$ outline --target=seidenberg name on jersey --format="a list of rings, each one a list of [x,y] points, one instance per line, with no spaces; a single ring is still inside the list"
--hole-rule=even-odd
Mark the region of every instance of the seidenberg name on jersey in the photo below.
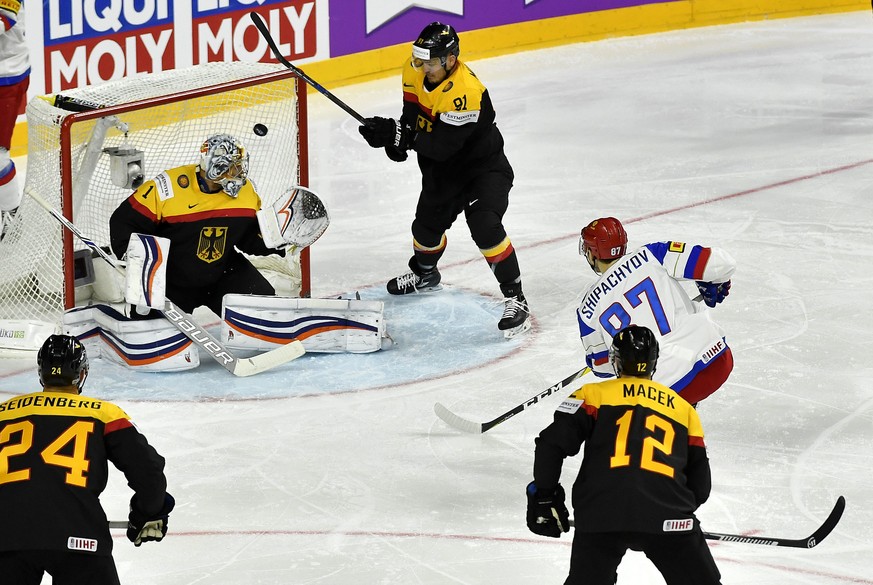
[[[0,412],[14,410],[17,408],[26,408],[30,406],[40,407],[77,408],[89,408],[98,410],[103,406],[101,402],[88,399],[83,400],[77,397],[43,395],[31,395],[23,397],[0,404]]]

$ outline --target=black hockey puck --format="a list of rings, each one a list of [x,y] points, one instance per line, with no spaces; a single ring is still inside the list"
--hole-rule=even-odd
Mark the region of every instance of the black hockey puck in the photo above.
[[[264,136],[268,133],[268,129],[264,124],[258,123],[254,125],[253,130],[254,133],[259,136]]]

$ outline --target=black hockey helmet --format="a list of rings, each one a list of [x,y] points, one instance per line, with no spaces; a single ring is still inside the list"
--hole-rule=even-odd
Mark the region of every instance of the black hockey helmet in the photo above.
[[[657,339],[651,330],[642,326],[630,325],[617,333],[613,339],[612,345],[609,351],[609,358],[617,376],[623,375],[637,377],[651,378],[654,373],[659,353],[659,345]]]
[[[413,60],[426,61],[438,58],[445,64],[445,58],[450,54],[459,56],[459,38],[453,27],[439,22],[432,22],[423,29],[413,44]]]
[[[37,360],[40,384],[44,387],[76,386],[80,393],[88,374],[89,364],[85,348],[81,342],[74,337],[66,335],[52,335],[44,343],[38,353]]]

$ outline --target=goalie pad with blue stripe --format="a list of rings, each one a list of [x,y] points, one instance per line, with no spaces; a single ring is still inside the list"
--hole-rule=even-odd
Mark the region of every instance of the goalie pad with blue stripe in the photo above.
[[[123,366],[147,372],[163,372],[180,371],[195,368],[199,365],[199,350],[188,338],[166,319],[131,320],[109,305],[96,304],[67,310],[63,317],[63,327],[66,334],[77,337],[85,346],[89,359],[100,357]]]
[[[303,343],[307,353],[368,353],[380,350],[387,336],[383,314],[384,302],[349,299],[315,299],[233,294],[224,296],[223,305],[222,340],[229,349],[269,350],[297,339]]]

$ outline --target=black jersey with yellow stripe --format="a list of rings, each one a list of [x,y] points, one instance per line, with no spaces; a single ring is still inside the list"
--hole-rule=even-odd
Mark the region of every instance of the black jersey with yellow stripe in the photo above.
[[[403,122],[415,129],[414,149],[418,155],[418,162],[422,172],[424,197],[433,200],[446,200],[457,196],[465,184],[473,177],[486,172],[500,172],[512,177],[513,172],[503,150],[504,140],[495,123],[496,115],[487,89],[466,64],[459,60],[450,74],[438,85],[431,89],[426,86],[424,72],[416,69],[409,62],[405,65],[402,76],[403,92]]]
[[[178,287],[199,287],[212,285],[221,278],[228,264],[238,253],[235,248],[254,255],[266,255],[276,252],[264,246],[255,214],[260,209],[261,201],[251,182],[247,181],[234,199],[223,192],[207,193],[202,190],[197,179],[197,165],[189,165],[166,171],[139,187],[116,209],[110,219],[110,238],[113,251],[119,257],[125,254],[131,233],[143,233],[168,238],[171,242],[167,271],[167,281]]]
[[[99,495],[106,488],[110,460],[123,473],[145,511],[158,511],[163,504],[166,487],[164,460],[138,431],[123,410],[110,402],[74,394],[44,391],[15,397],[0,404],[0,501],[3,505],[0,551],[27,550],[67,550],[100,555],[111,555],[112,541]]]
[[[624,377],[584,386],[564,400],[555,413],[554,420],[537,438],[534,474],[536,484],[548,490],[558,484],[563,458],[577,454],[584,442],[584,453],[579,475],[572,489],[576,529],[588,532],[634,531],[641,532],[663,532],[667,520],[683,521],[694,518],[694,511],[710,496],[711,478],[701,423],[693,407],[668,387],[648,379]],[[690,526],[681,522],[670,526]]]

